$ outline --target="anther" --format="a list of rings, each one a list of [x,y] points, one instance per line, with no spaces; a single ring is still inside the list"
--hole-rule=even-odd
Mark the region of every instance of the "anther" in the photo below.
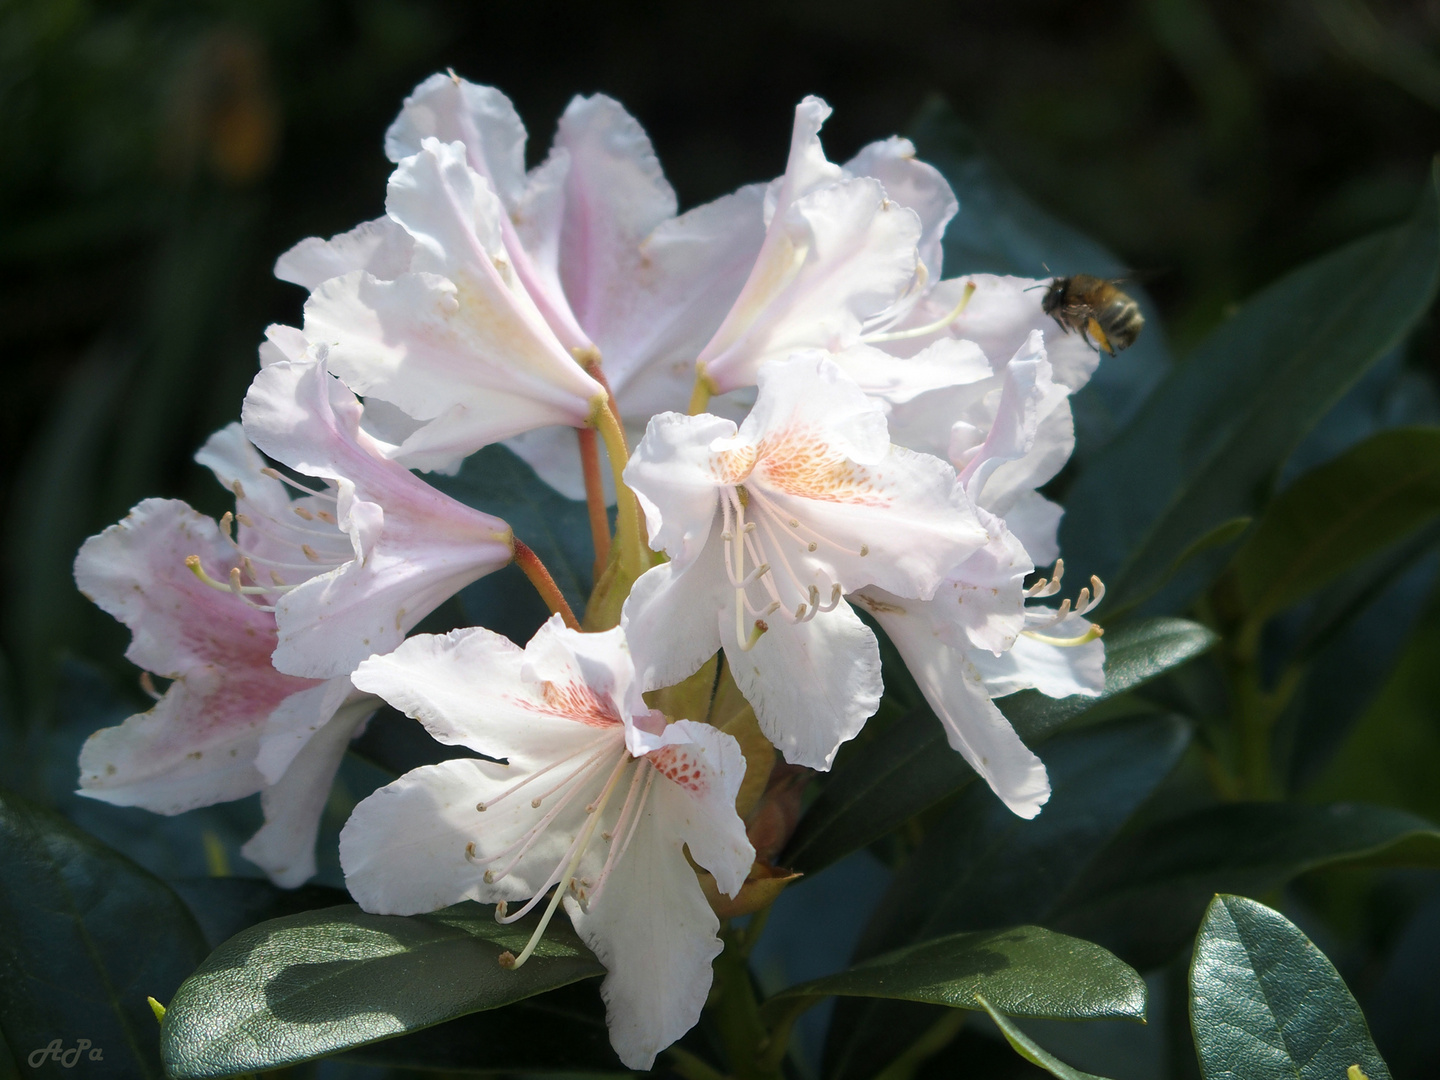
[[[143,692],[153,699],[159,701],[162,696],[158,691],[155,686],[150,672],[142,670],[139,677],[139,683]]]
[[[487,808],[487,804],[482,802],[476,804],[476,808],[477,812],[486,812]]]
[[[508,913],[508,901],[502,900],[495,905],[494,914],[497,922],[503,919]]]
[[[309,544],[301,544],[302,551],[309,560],[313,562],[321,562],[320,558],[314,549]]]
[[[284,586],[287,584],[281,575],[276,571],[272,569],[269,573],[272,583],[278,586]]]
[[[868,556],[870,550],[867,544],[862,543],[860,548],[859,555],[862,557]]]
[[[486,870],[483,876],[485,883],[489,884],[493,884],[495,880],[495,873],[493,869],[491,870]],[[496,912],[497,918],[503,915],[497,904],[497,910]]]
[[[797,607],[794,616],[795,622],[804,621],[807,608],[804,603],[800,603]]]
[[[292,511],[298,516],[305,520],[310,521],[314,521],[314,515],[308,510],[301,506],[296,505],[291,507]]]
[[[752,629],[746,640],[739,645],[741,652],[748,652],[757,644],[759,640],[769,629],[768,624],[762,619],[756,619]]]
[[[235,513],[235,519],[240,525],[248,528],[254,526],[253,520],[243,513]]]
[[[537,809],[541,806],[542,802],[542,798],[535,798],[531,800],[531,804],[532,808]]]
[[[315,512],[315,516],[321,520],[333,525],[338,524],[337,519],[327,511],[320,510]]]
[[[817,542],[812,541],[807,544],[807,550],[812,553],[817,551],[819,546]]]
[[[232,490],[236,498],[242,500],[246,498],[245,490],[242,483],[237,479],[232,482]]]
[[[470,840],[465,847],[465,855],[467,859],[473,861],[476,857],[476,846],[474,842]]]
[[[789,518],[788,523],[789,527],[794,528],[800,528],[800,522],[794,518]]]

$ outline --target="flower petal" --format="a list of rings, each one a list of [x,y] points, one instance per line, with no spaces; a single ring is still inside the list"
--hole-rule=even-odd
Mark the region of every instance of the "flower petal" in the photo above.
[[[712,979],[711,963],[720,952],[719,925],[684,854],[683,839],[670,815],[674,800],[652,794],[625,854],[588,911],[571,895],[563,901],[577,931],[609,971],[601,985],[612,1045],[627,1068],[649,1070],[658,1054],[695,1025],[706,1000]]]
[[[1059,556],[1058,527],[1064,512],[1062,507],[1032,490],[1021,495],[1005,513],[1005,524],[1024,546],[1032,562],[1037,566],[1049,566]]]
[[[290,696],[269,715],[263,730],[256,764],[269,784],[278,784],[296,758],[317,732],[333,722],[355,726],[374,711],[380,703],[373,697],[356,691],[347,676],[340,676]],[[337,717],[343,706],[345,717]]]
[[[777,211],[752,272],[728,316],[697,359],[702,371],[719,393],[751,384],[766,359],[781,358],[798,349],[817,348],[838,351],[859,342],[862,322],[891,306],[915,278],[920,224],[916,214],[887,199],[878,181],[861,177],[820,187]]]
[[[360,426],[362,406],[315,361],[307,363],[280,362],[261,371],[247,395],[243,412],[246,433],[264,451],[297,471],[337,483],[337,526],[350,537],[356,557],[285,592],[275,606],[280,637],[275,660],[282,670],[324,679],[348,673],[366,656],[394,648],[418,621],[467,584],[511,561],[509,526],[440,493],[396,462],[386,460]]]
[[[832,360],[868,394],[891,403],[906,403],[921,395],[956,386],[971,384],[987,378],[992,374],[988,360],[978,346],[971,342],[943,337],[914,356],[902,359],[869,345],[857,345],[834,355]]]
[[[1049,797],[1050,787],[1044,764],[1022,742],[1006,718],[990,699],[990,692],[980,671],[963,652],[944,643],[931,620],[909,609],[915,603],[893,598],[886,600],[873,594],[861,598],[895,645],[944,728],[950,746],[959,752],[1015,815],[1028,819],[1036,816]]]
[[[313,290],[327,280],[357,271],[365,271],[382,280],[392,280],[409,270],[414,244],[409,234],[396,221],[382,217],[325,240],[315,237],[304,239],[278,258],[274,268],[276,278]]]
[[[525,152],[526,134],[522,121],[507,97],[493,87],[479,85],[439,72],[422,81],[405,100],[400,113],[385,134],[385,152],[390,161],[397,163],[419,152],[425,139],[433,137],[444,143],[461,142],[471,149],[471,163],[488,179],[507,207],[513,207],[521,198],[525,185]]]
[[[915,146],[907,139],[894,136],[869,144],[844,166],[850,175],[874,177],[884,185],[887,196],[901,205],[915,211],[920,218],[922,230],[918,244],[921,261],[926,265],[929,281],[938,282],[941,278],[943,252],[941,244],[947,225],[959,210],[959,204],[949,184],[937,169],[915,158]]]
[[[274,883],[284,888],[297,888],[316,873],[314,850],[320,821],[348,743],[377,703],[371,701],[356,709],[346,710],[318,728],[291,760],[281,776],[260,795],[266,824],[240,849],[243,856],[264,869]]]
[[[688,416],[673,411],[654,416],[624,471],[625,483],[634,490],[646,517],[650,548],[667,552],[674,563],[687,567],[707,542],[717,514],[719,490],[725,478],[715,471],[712,444],[735,437],[735,423],[710,415]]]
[[[621,625],[626,633],[641,687],[647,691],[673,685],[692,674],[719,650],[721,642],[718,621],[725,605],[728,587],[719,553],[721,541],[714,533],[707,537],[707,549],[686,566],[671,560],[645,572],[635,583],[623,607]]]
[[[1033,688],[1048,696],[1057,698],[1073,695],[1097,696],[1104,688],[1104,644],[1101,638],[1076,646],[1056,646],[1022,634],[1012,649],[999,656],[976,654],[973,659],[991,695],[998,697],[1023,689]],[[1062,639],[1082,638],[1091,629],[1092,623],[1079,616],[1071,615],[1059,623],[1040,632],[1046,636]]]
[[[476,627],[439,635],[416,635],[389,654],[370,658],[357,668],[351,679],[359,689],[378,695],[422,724],[441,743],[466,746],[482,754],[511,761],[511,774],[548,764],[612,731],[617,742],[623,738],[622,720],[566,676],[530,678],[524,673],[528,654],[501,635]]]
[[[790,763],[828,771],[840,744],[854,737],[877,708],[883,688],[878,645],[875,637],[843,599],[833,611],[820,613],[808,622],[792,624],[777,619],[749,652],[741,652],[736,641],[732,594],[729,607],[721,613],[720,626],[727,660],[738,688],[754,709],[762,731]]]

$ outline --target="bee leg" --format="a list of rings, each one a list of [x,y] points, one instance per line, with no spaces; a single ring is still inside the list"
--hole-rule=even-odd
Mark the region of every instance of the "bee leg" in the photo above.
[[[1113,357],[1116,353],[1105,333],[1096,319],[1091,318],[1087,321],[1084,331],[1087,341],[1093,339],[1092,346],[1096,348],[1097,353],[1102,349],[1109,355]]]

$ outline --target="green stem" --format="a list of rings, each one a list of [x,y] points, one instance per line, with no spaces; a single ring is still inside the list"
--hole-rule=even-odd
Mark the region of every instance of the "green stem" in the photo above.
[[[617,498],[617,516],[615,540],[622,569],[631,582],[649,567],[649,549],[645,541],[640,506],[633,492],[624,482],[623,473],[629,454],[623,429],[616,414],[607,402],[598,402],[590,420],[604,442],[612,470]]]
[[[715,962],[714,969],[719,991],[715,1000],[715,1018],[725,1049],[732,1075],[739,1080],[783,1080],[779,1064],[788,1040],[789,1026],[785,1027],[779,1055],[772,1055],[773,1038],[763,1023],[741,940],[737,932],[729,929],[721,933],[725,948]]]
[[[698,415],[706,411],[711,397],[715,392],[716,388],[704,371],[702,367],[697,365],[696,377],[688,409],[689,415]]]

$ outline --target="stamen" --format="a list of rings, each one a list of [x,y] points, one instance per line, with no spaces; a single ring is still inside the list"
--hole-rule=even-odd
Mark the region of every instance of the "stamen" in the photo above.
[[[217,590],[243,597],[247,595],[268,595],[278,590],[273,588],[254,586],[243,586],[240,582],[240,568],[231,568],[228,583],[217,581],[205,570],[198,555],[186,556],[185,564],[202,583]]]
[[[644,807],[658,771],[646,760],[637,770],[614,830],[615,834],[619,834],[626,824],[626,815],[643,772],[645,776],[644,786],[634,810],[634,815],[629,820],[629,829],[621,843],[613,848],[603,867],[587,903],[592,904],[599,898],[613,866],[617,865],[627,849],[643,815]]]
[[[603,809],[613,792],[616,784],[627,762],[628,754],[622,749],[619,760],[595,805],[595,809],[585,827],[572,845],[573,852],[560,875],[550,902],[538,925],[520,955],[506,960],[507,954],[502,954],[500,961],[503,967],[514,971],[522,966],[532,954],[559,905],[599,823]],[[543,888],[540,893],[527,904],[527,908],[545,892]]]
[[[1078,647],[1103,636],[1105,630],[1098,624],[1092,624],[1084,634],[1067,638],[1060,638],[1048,636],[1029,630],[1022,631],[1023,635],[1044,644],[1062,647]]]
[[[139,676],[139,684],[143,692],[153,699],[159,701],[163,696],[156,688],[150,672],[142,670]]]
[[[756,645],[763,634],[767,632],[769,628],[768,624],[762,619],[756,619],[751,632],[739,645],[740,651],[748,652]]]
[[[976,284],[972,281],[967,283],[959,302],[949,313],[932,323],[905,330],[865,335],[860,339],[865,343],[872,344],[923,337],[944,330],[962,315],[976,290]]]
[[[303,493],[308,496],[329,499],[334,502],[337,496],[324,490],[315,490],[301,484],[273,468],[266,467],[259,470],[262,474],[278,480]]]
[[[309,521],[315,520],[315,515],[303,506],[297,505],[291,505],[292,512],[303,519]]]

